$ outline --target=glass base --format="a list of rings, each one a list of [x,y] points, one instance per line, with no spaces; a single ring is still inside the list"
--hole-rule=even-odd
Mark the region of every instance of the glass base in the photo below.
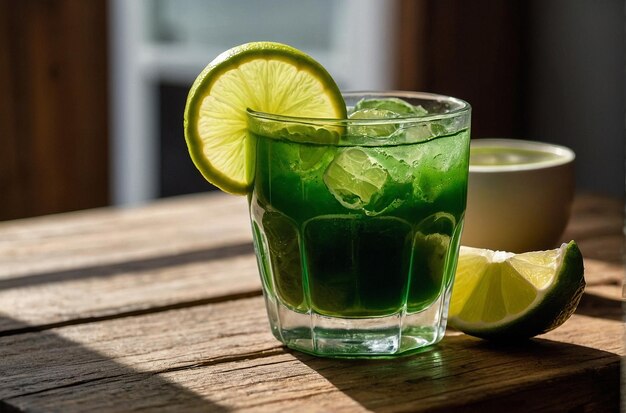
[[[348,358],[387,358],[407,355],[424,350],[441,340],[445,333],[447,319],[445,315],[450,293],[449,289],[426,309],[411,314],[401,312],[387,316],[371,318],[346,318],[325,316],[313,312],[301,313],[293,310],[271,297],[265,296],[271,328],[275,337],[290,348],[318,356]]]

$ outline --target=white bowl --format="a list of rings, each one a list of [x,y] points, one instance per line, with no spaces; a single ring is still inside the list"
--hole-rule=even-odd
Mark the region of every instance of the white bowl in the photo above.
[[[462,239],[462,245],[513,252],[521,252],[550,249],[556,247],[569,219],[575,189],[573,163],[576,156],[571,149],[561,146],[539,142],[505,139],[476,139],[471,142],[471,157],[469,171],[468,200]],[[507,160],[508,164],[490,165],[486,164],[478,165],[479,152],[492,147],[499,147],[499,158]],[[529,160],[522,156],[524,151],[538,153],[537,159]]]

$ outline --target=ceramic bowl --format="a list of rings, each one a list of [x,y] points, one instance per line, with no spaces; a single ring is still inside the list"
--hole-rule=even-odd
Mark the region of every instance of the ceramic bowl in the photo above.
[[[521,252],[550,249],[556,247],[568,222],[575,189],[574,174],[574,152],[566,147],[540,142],[506,139],[474,139],[471,143],[467,208],[462,241],[462,245],[513,252]]]

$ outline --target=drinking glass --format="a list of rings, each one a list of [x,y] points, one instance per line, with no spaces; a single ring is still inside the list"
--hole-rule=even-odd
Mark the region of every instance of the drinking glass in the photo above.
[[[411,353],[440,341],[445,332],[448,304],[456,266],[466,204],[471,110],[466,102],[451,97],[415,92],[363,92],[344,94],[348,110],[362,99],[381,99],[398,98],[424,109],[421,115],[395,115],[383,110],[369,111],[369,119],[323,119],[290,117],[248,110],[249,128],[255,159],[251,161],[254,183],[248,199],[255,248],[271,330],[277,339],[289,347],[319,356],[342,357],[392,357]]]

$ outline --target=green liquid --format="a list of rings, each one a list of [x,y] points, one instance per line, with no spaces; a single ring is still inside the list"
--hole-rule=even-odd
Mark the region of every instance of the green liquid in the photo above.
[[[387,177],[384,186],[376,190],[364,189],[363,200],[353,196],[338,195],[336,189],[329,189],[324,175],[348,148],[334,146],[297,143],[256,135],[256,163],[254,188],[249,198],[255,244],[258,252],[260,269],[266,291],[292,310],[303,313],[312,310],[323,315],[345,317],[366,317],[390,315],[405,309],[410,313],[421,311],[433,303],[450,284],[455,267],[465,207],[467,182],[469,131],[420,143],[358,149],[377,163],[377,176]]]

